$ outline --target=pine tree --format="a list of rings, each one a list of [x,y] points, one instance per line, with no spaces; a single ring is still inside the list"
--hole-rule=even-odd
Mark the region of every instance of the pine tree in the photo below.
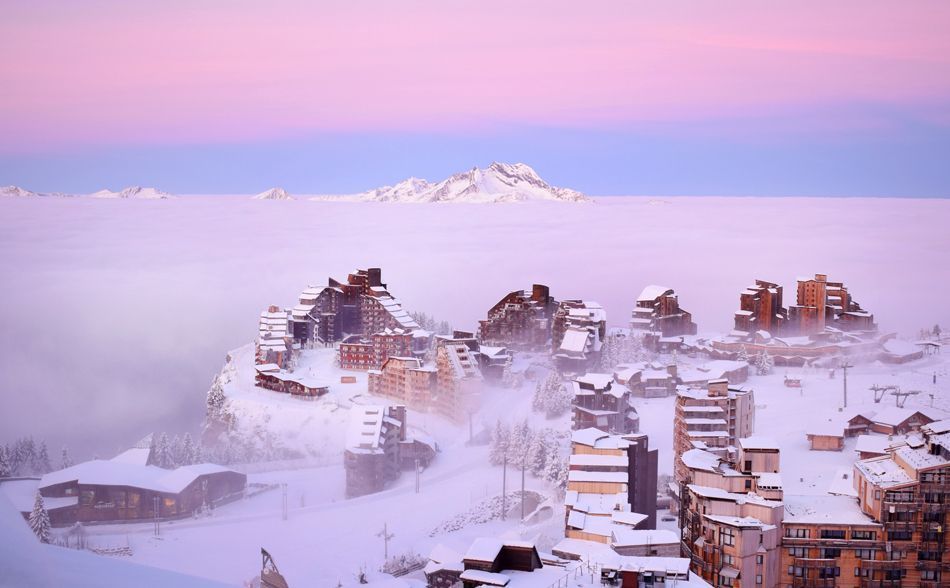
[[[505,387],[513,387],[514,381],[514,375],[512,371],[512,359],[510,354],[503,367],[502,375],[501,379],[502,383]]]
[[[47,446],[45,441],[41,441],[36,461],[37,463],[37,469],[34,473],[41,474],[46,474],[52,471],[52,468],[48,451]]]
[[[552,484],[556,484],[560,476],[560,463],[562,460],[559,444],[553,442],[548,448],[548,453],[546,459],[546,464],[543,476],[546,481]]]
[[[12,475],[11,468],[9,461],[7,448],[3,445],[0,445],[0,478],[8,477]]]
[[[38,490],[36,493],[34,507],[29,518],[29,526],[37,536],[42,543],[49,543],[51,527],[47,509],[46,511],[42,496]]]
[[[942,331],[939,325],[940,324],[935,324],[932,330],[932,334],[935,339],[939,339],[941,335]]]
[[[226,399],[220,377],[216,375],[208,392],[206,401],[207,407],[207,416],[210,421],[220,421],[222,418],[223,409]]]
[[[534,411],[539,412],[543,411],[545,407],[545,397],[543,392],[544,388],[541,382],[538,382],[535,389],[534,395],[532,401],[532,407]]]
[[[502,465],[509,450],[511,437],[511,432],[507,425],[498,420],[493,434],[490,449],[489,458],[491,465]]]
[[[522,422],[516,424],[512,430],[509,453],[509,462],[517,468],[528,467],[533,434],[532,430],[526,419]]]
[[[195,445],[190,433],[186,432],[181,443],[181,452],[179,458],[179,465],[190,465],[196,463],[194,459],[195,457]]]
[[[169,440],[166,433],[164,431],[160,437],[156,449],[156,465],[161,468],[167,469],[171,469],[174,467]]]
[[[74,464],[68,452],[67,447],[63,446],[61,454],[61,469],[65,469],[70,467]]]
[[[529,467],[531,472],[534,476],[539,477],[543,475],[545,471],[549,450],[549,429],[544,429],[536,432],[533,438],[529,459]]]
[[[737,361],[741,361],[747,363],[749,363],[750,358],[749,357],[748,351],[745,345],[741,345],[739,351],[737,355]]]
[[[767,375],[771,373],[775,362],[764,348],[761,353],[756,357],[755,366],[757,375]]]
[[[172,439],[170,445],[170,454],[173,466],[173,467],[177,467],[184,465],[183,454],[184,449],[182,439],[176,434]]]
[[[23,439],[21,444],[20,473],[21,475],[26,474],[35,474],[37,469],[36,465],[37,455],[35,443],[32,436]]]

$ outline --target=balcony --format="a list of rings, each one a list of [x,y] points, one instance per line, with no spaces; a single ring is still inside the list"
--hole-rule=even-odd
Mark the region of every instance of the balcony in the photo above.
[[[917,524],[915,521],[885,521],[884,526],[887,531],[907,531],[912,532],[916,530]]]
[[[915,502],[907,502],[903,501],[899,502],[884,500],[884,508],[885,512],[917,512],[919,509],[919,503]]]
[[[806,568],[832,568],[837,566],[837,559],[800,558],[794,558],[794,566]]]
[[[901,580],[876,580],[861,578],[859,586],[861,588],[901,588],[902,584]]]
[[[902,568],[903,562],[902,560],[861,560],[860,565],[861,569],[878,570],[898,570]]]
[[[795,588],[835,588],[836,582],[834,578],[814,578],[792,577],[792,586]]]

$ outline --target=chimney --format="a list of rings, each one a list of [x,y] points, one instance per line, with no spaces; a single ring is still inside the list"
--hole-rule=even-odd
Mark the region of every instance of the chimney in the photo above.
[[[381,268],[367,268],[368,283],[369,287],[377,287],[382,285],[381,278]]]

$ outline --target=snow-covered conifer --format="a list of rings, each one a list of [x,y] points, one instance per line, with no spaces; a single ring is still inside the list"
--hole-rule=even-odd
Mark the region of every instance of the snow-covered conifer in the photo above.
[[[67,447],[63,446],[61,454],[61,464],[60,462],[61,469],[65,469],[70,467],[74,464],[69,454]]]
[[[182,439],[180,455],[179,454],[178,461],[179,465],[190,465],[197,462],[194,461],[195,455],[195,444],[189,432],[186,432]]]
[[[35,474],[45,474],[51,472],[52,468],[47,446],[45,441],[41,441],[37,454]]]
[[[749,363],[750,358],[749,357],[748,351],[745,345],[741,345],[739,351],[737,355],[737,360],[744,362]]]
[[[542,383],[538,382],[536,386],[534,394],[532,400],[532,407],[534,411],[539,412],[544,410],[545,406],[545,397],[543,392],[544,388]]]
[[[8,453],[6,446],[0,444],[0,478],[9,477],[11,474],[11,467],[9,462]]]
[[[498,420],[492,435],[489,457],[491,465],[500,465],[504,462],[509,450],[511,435],[509,427],[500,420]]]
[[[29,518],[29,526],[37,536],[42,543],[50,543],[50,537],[51,527],[48,513],[45,507],[42,495],[37,490],[35,498],[34,506]]]
[[[156,447],[156,465],[161,468],[170,469],[174,468],[174,463],[169,440],[166,433],[164,431],[160,437]]]

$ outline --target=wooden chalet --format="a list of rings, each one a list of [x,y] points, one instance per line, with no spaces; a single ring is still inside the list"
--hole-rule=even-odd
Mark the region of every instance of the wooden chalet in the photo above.
[[[256,366],[256,374],[255,381],[257,386],[270,390],[305,397],[319,397],[329,392],[329,385],[306,375],[293,373],[282,370],[277,364],[270,363]]]
[[[75,504],[67,511],[58,516],[54,524],[66,525],[78,522],[129,522],[155,519],[171,519],[190,516],[200,508],[225,502],[243,495],[246,485],[246,475],[215,464],[200,464],[185,466],[172,470],[111,460],[92,460],[42,476],[38,489],[44,498],[57,499],[66,498],[75,499]]]
[[[510,579],[504,574],[505,570],[531,572],[542,567],[541,559],[533,543],[521,541],[504,541],[494,538],[479,538],[474,541],[462,559],[464,571],[459,575],[464,588],[478,588],[484,586],[507,586]]]

